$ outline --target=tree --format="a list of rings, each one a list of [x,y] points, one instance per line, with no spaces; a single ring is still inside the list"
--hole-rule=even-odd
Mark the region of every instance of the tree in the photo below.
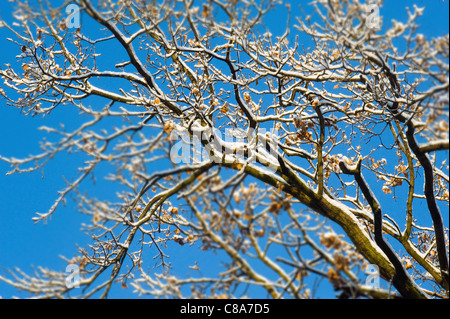
[[[330,282],[340,298],[448,298],[448,223],[441,211],[448,208],[448,75],[449,35],[429,39],[419,32],[417,20],[424,10],[416,6],[408,10],[408,21],[387,23],[378,14],[383,2],[316,0],[307,10],[312,15],[292,17],[291,6],[280,1],[230,0],[66,1],[61,7],[47,7],[46,2],[17,4],[16,24],[0,23],[11,31],[18,49],[22,70],[7,64],[0,71],[4,83],[1,92],[8,105],[21,109],[25,115],[51,116],[53,109],[69,105],[91,118],[73,131],[44,127],[61,139],[42,143],[42,153],[22,159],[0,157],[12,165],[11,174],[38,170],[59,152],[81,152],[86,159],[76,179],[63,189],[48,212],[35,216],[34,222],[46,221],[69,194],[76,194],[80,212],[93,216],[88,228],[93,244],[79,250],[79,255],[66,260],[79,270],[78,290],[67,284],[67,272],[43,269],[32,276],[20,272],[0,279],[40,297],[107,296],[113,284],[131,285],[139,293],[162,297],[252,297],[252,289],[262,290],[271,298],[315,298],[317,282]],[[199,275],[187,277],[171,273],[167,246],[174,243],[184,249],[200,248],[199,254],[219,251],[216,276],[204,276],[197,265],[190,267]],[[117,185],[117,198],[98,199],[83,193],[83,181],[106,162],[111,169],[105,177]],[[284,34],[273,37],[274,24],[268,19],[274,10],[286,16]],[[108,52],[124,53],[125,58],[108,64]],[[385,286],[372,285],[366,279],[370,273],[381,278]]]

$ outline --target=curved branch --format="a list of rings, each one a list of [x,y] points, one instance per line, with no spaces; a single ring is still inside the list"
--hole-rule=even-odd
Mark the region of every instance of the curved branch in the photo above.
[[[382,223],[383,225],[381,206],[365,180],[360,170],[361,164],[361,159],[360,157],[356,167],[349,167],[345,162],[341,161],[339,165],[344,174],[353,175],[361,190],[371,207],[374,215],[374,231],[375,241],[380,248],[385,254],[393,265],[396,271],[392,279],[394,285],[403,296],[409,298],[428,298],[421,290],[411,279],[397,256],[392,248],[383,237]]]
[[[447,290],[449,286],[449,263],[445,240],[445,234],[442,217],[439,207],[438,207],[434,193],[434,176],[432,164],[427,154],[422,151],[418,144],[414,133],[415,129],[411,122],[408,122],[406,134],[409,146],[416,156],[424,170],[424,192],[429,210],[432,219],[435,232],[436,242],[436,247],[443,280],[443,285]]]

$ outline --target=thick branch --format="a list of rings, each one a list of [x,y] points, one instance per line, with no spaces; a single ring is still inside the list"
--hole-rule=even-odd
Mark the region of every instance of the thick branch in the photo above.
[[[433,141],[419,146],[419,151],[422,153],[429,153],[434,151],[443,150],[449,150],[449,140],[436,140],[438,141]]]

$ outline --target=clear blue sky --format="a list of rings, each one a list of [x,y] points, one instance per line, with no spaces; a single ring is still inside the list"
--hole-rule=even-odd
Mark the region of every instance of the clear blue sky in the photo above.
[[[76,155],[69,156],[62,154],[48,164],[43,170],[29,174],[4,176],[11,169],[7,163],[0,162],[0,272],[3,276],[8,268],[19,267],[27,273],[32,271],[31,265],[41,266],[57,270],[65,268],[66,264],[58,255],[70,257],[77,253],[76,243],[82,247],[89,243],[88,237],[81,234],[79,225],[89,218],[75,212],[73,203],[69,197],[66,207],[61,207],[46,224],[42,223],[35,224],[32,220],[36,212],[46,212],[57,197],[57,192],[65,187],[64,177],[69,180],[76,176],[76,170],[79,159]],[[73,127],[84,120],[72,108],[60,107],[48,117],[24,117],[18,110],[6,105],[4,100],[0,98],[0,152],[1,156],[21,158],[39,152],[39,143],[47,134],[36,129],[41,126],[58,126],[61,122],[67,127]],[[448,1],[436,0],[397,1],[391,0],[386,2],[380,13],[385,17],[384,23],[389,23],[392,18],[403,21],[408,17],[403,8],[414,3],[427,8],[423,17],[419,20],[421,24],[420,32],[428,36],[437,36],[448,32],[449,17],[448,12]],[[4,27],[0,31],[0,65],[7,63],[15,64],[15,56],[19,54],[17,46],[6,41],[6,37],[14,37]],[[14,296],[26,297],[27,295],[19,292],[0,281],[0,297],[7,298]],[[11,21],[11,2],[2,0],[0,16],[7,21]],[[171,263],[181,262],[192,266],[194,259],[188,254],[171,255]],[[101,180],[96,188],[96,194],[100,196],[114,193],[114,189],[102,188]],[[113,291],[111,297],[134,297],[123,290]],[[285,26],[280,24],[277,16],[272,16],[274,26],[280,28]],[[292,1],[294,12],[295,5],[296,1]],[[444,215],[448,218],[448,214],[444,211]]]

